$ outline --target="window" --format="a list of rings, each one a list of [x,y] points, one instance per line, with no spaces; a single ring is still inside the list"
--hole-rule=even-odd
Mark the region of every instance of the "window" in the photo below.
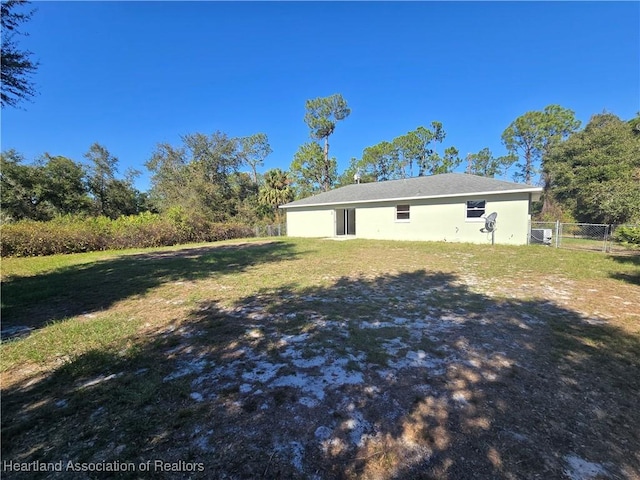
[[[410,220],[410,206],[408,205],[397,205],[396,208],[396,220],[399,221],[406,221]]]
[[[486,201],[482,200],[472,200],[466,202],[466,219],[479,219],[485,214],[486,208]]]

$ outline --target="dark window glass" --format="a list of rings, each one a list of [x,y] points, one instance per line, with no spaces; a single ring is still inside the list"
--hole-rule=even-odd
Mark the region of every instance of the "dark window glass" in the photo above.
[[[410,218],[410,206],[408,205],[397,205],[396,210],[396,219],[399,220],[409,220]]]
[[[478,218],[482,217],[485,213],[486,209],[486,201],[482,200],[476,200],[472,201],[467,201],[466,218]]]

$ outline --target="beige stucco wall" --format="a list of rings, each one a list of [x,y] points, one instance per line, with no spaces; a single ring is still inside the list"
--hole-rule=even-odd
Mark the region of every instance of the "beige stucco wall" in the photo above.
[[[305,209],[289,209],[286,211],[287,235],[294,237],[331,237],[335,235],[335,214],[333,208],[321,207],[309,207]]]
[[[484,219],[466,219],[466,200],[486,200],[486,214],[497,212],[497,228],[495,232],[495,243],[500,244],[527,244],[529,213],[529,193],[506,194],[462,197],[443,199],[417,200],[390,203],[386,202],[326,207],[308,207],[304,209],[287,209],[287,232],[289,236],[310,237],[335,237],[335,208],[356,208],[356,237],[372,239],[445,241],[454,242],[491,243],[491,234],[479,231],[484,227]],[[396,221],[395,208],[396,204],[410,204],[410,221]]]

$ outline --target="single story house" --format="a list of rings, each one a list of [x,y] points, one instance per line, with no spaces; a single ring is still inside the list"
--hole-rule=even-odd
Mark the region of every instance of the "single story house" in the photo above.
[[[531,203],[539,199],[543,188],[461,173],[444,174],[372,183],[354,184],[288,203],[279,207],[286,211],[287,235],[294,237],[330,237],[351,236],[368,239],[413,240],[508,244],[520,245],[528,243],[528,237]],[[495,219],[495,224],[487,223],[487,217],[494,213],[498,214],[488,219]]]

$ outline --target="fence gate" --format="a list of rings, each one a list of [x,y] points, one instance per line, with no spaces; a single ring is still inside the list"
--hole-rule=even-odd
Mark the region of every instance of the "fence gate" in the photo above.
[[[560,223],[558,237],[559,247],[571,249],[578,249],[599,251],[606,252],[607,248],[610,226],[605,224],[567,223]]]

